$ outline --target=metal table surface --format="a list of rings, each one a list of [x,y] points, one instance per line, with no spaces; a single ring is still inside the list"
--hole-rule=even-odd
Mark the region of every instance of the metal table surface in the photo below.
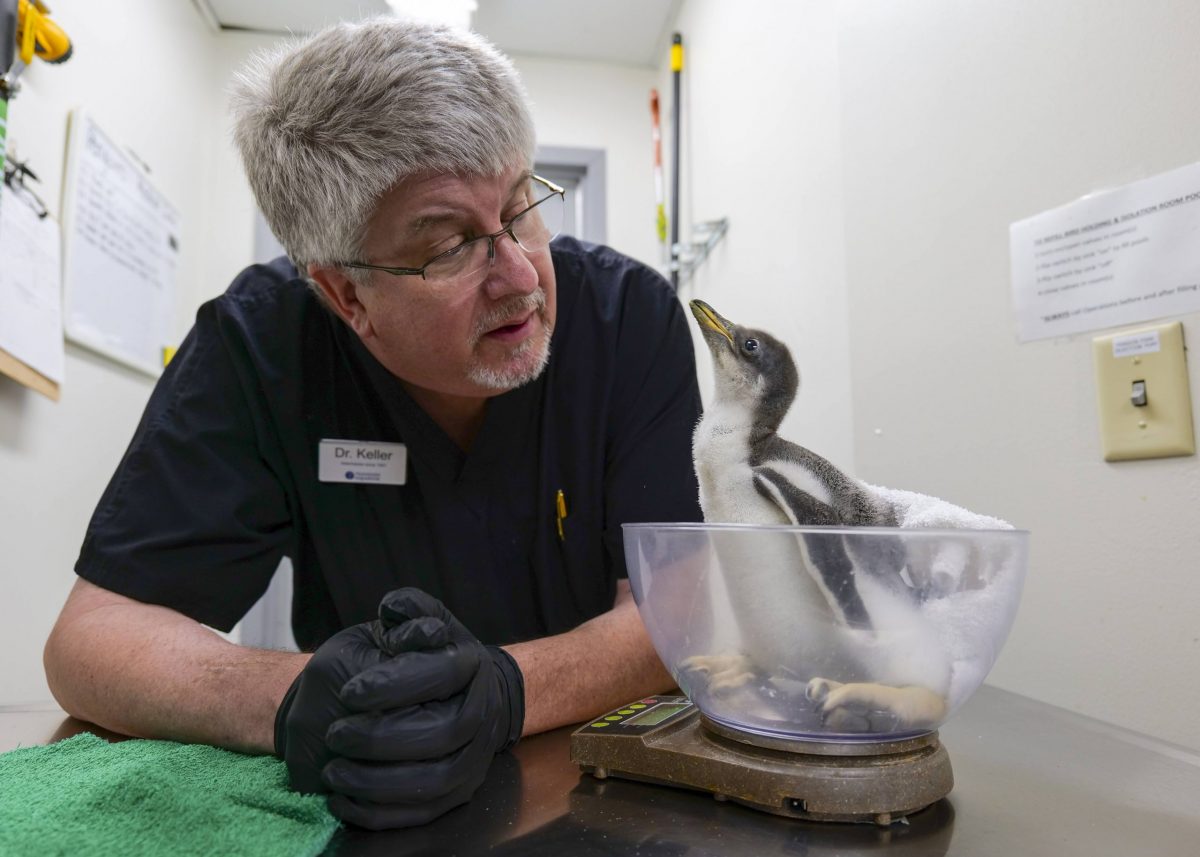
[[[771,816],[692,792],[612,779],[600,781],[582,773],[569,762],[569,728],[523,740],[512,753],[498,757],[483,788],[467,805],[422,828],[375,833],[343,828],[331,842],[326,855],[532,855],[638,855],[642,857],[679,857],[685,855],[848,855],[886,851],[893,855],[948,855],[1015,857],[1087,855],[1169,855],[1177,857],[1200,854],[1200,754],[994,688],[984,687],[940,733],[955,768],[956,786],[948,798],[892,827],[808,823]],[[58,740],[91,727],[49,705],[0,708],[0,751]]]

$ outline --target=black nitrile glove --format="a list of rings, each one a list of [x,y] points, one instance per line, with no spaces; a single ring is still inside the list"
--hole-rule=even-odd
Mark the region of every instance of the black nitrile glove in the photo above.
[[[364,671],[390,660],[397,654],[423,647],[445,646],[446,635],[441,623],[431,619],[420,619],[403,628],[387,629],[377,620],[343,629],[321,645],[288,690],[277,712],[275,726],[275,753],[287,763],[291,788],[302,793],[320,793],[328,791],[321,778],[322,770],[335,757],[327,745],[327,730],[336,720],[354,712],[339,699],[347,682]],[[438,670],[427,670],[408,683],[414,697],[429,700],[449,697],[461,691],[477,670],[477,655],[468,651],[440,661]]]
[[[502,649],[482,646],[440,602],[415,588],[390,592],[380,605],[380,621],[352,627],[334,636],[318,650],[281,705],[276,732],[277,751],[287,760],[293,788],[304,791],[332,791],[328,806],[339,818],[364,827],[378,829],[420,825],[467,801],[483,781],[494,754],[514,744],[521,734],[524,717],[524,682],[515,661]]]
[[[340,701],[355,712],[332,724],[325,737],[336,758],[325,767],[323,780],[333,793],[329,808],[342,819],[372,829],[413,826],[427,822],[468,800],[481,784],[495,754],[513,745],[521,735],[524,718],[524,680],[514,660],[503,649],[483,646],[440,602],[416,588],[390,592],[380,604],[380,636],[389,647],[402,643],[404,650],[391,659],[364,671],[343,687]],[[468,668],[472,671],[460,685],[459,678]],[[458,689],[446,694],[443,689],[458,684]]]

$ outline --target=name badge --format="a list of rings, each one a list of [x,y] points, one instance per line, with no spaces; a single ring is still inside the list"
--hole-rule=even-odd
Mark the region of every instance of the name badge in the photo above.
[[[386,485],[403,485],[406,481],[407,452],[405,444],[365,441],[322,439],[319,445],[318,453],[319,461],[318,476],[320,481],[350,484]]]

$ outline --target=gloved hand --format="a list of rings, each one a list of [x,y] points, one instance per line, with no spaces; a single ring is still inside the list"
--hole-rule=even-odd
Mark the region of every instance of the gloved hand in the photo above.
[[[320,646],[290,687],[277,712],[275,726],[275,753],[287,763],[291,788],[303,793],[323,793],[329,790],[322,781],[322,770],[335,756],[326,743],[330,725],[355,712],[341,700],[342,690],[349,681],[364,671],[388,661],[403,652],[415,652],[421,648],[445,646],[446,636],[439,620],[421,619],[402,629],[388,629],[378,620],[353,626],[340,631]],[[478,659],[474,652],[467,651],[440,659],[439,669],[425,671],[424,677],[433,681],[422,687],[415,683],[422,677],[416,674],[408,686],[414,696],[426,699],[448,698],[460,692],[478,668]]]
[[[380,620],[341,631],[318,649],[281,704],[276,727],[276,751],[287,761],[293,788],[303,791],[330,791],[329,808],[342,819],[373,830],[424,824],[469,799],[482,782],[495,753],[512,746],[521,735],[524,717],[524,680],[514,660],[503,649],[483,646],[437,599],[411,587],[388,593],[380,605]]]

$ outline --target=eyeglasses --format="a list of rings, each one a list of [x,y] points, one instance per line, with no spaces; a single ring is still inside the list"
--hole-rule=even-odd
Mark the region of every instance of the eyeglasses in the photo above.
[[[483,278],[477,276],[494,262],[496,241],[506,234],[528,254],[544,250],[561,231],[565,208],[565,189],[546,179],[532,174],[527,191],[527,198],[533,200],[529,206],[516,215],[499,231],[465,241],[437,255],[418,268],[382,266],[357,262],[340,263],[344,267],[358,269],[377,270],[398,276],[420,276],[432,285],[447,287],[477,285]]]

